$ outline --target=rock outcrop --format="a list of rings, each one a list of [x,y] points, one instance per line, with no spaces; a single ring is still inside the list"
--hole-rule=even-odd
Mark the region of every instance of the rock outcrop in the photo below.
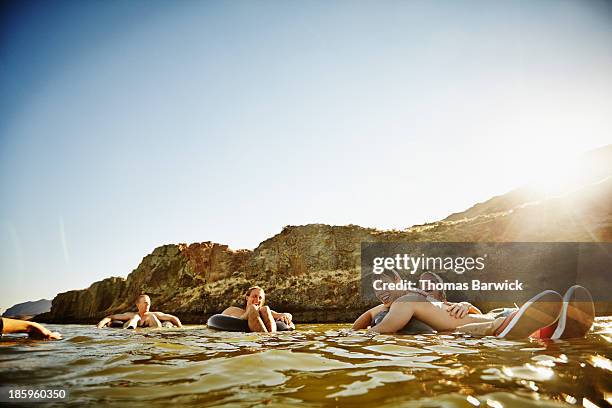
[[[414,226],[402,231],[381,231],[352,225],[334,226],[319,224],[286,227],[278,234],[266,240],[253,250],[233,250],[224,245],[209,242],[161,246],[148,255],[126,279],[115,277],[94,283],[89,288],[61,293],[53,299],[51,311],[36,317],[39,322],[91,323],[110,313],[134,309],[132,303],[138,294],[145,292],[151,295],[154,308],[175,314],[188,323],[203,323],[210,315],[221,311],[230,304],[241,304],[245,288],[256,283],[266,289],[268,302],[273,309],[292,311],[297,322],[318,322],[351,321],[370,305],[360,297],[360,245],[362,241],[403,242],[612,242],[612,174],[608,163],[607,171],[560,195],[523,194],[526,190],[515,190],[505,197],[500,196],[439,222]],[[593,284],[608,288],[611,271],[603,271]],[[598,314],[612,314],[612,308],[609,302],[598,307]]]

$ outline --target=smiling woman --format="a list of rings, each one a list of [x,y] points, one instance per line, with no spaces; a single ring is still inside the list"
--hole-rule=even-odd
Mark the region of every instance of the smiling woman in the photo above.
[[[248,288],[245,294],[245,308],[231,306],[224,310],[222,315],[214,315],[208,321],[208,325],[213,328],[224,330],[235,331],[272,332],[288,330],[293,330],[295,327],[292,321],[292,315],[289,313],[279,313],[272,310],[267,306],[264,306],[265,298],[265,292],[260,286],[253,286]]]

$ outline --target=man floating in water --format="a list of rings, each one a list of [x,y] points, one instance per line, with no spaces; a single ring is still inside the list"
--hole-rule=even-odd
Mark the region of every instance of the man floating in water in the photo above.
[[[129,312],[111,315],[104,318],[97,324],[97,328],[102,328],[114,321],[118,321],[125,322],[123,327],[133,329],[137,327],[163,327],[169,324],[178,327],[182,327],[181,322],[177,316],[160,312],[150,312],[151,301],[149,296],[145,294],[141,294],[136,301],[138,312]]]

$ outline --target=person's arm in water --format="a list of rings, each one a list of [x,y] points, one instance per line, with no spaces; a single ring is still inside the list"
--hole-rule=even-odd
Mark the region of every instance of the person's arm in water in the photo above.
[[[355,330],[366,329],[372,325],[374,316],[386,309],[386,307],[382,304],[374,307],[368,310],[361,315],[356,320],[353,324],[352,329]]]
[[[169,321],[173,324],[178,327],[182,327],[182,324],[179,318],[173,315],[164,313],[162,312],[151,312],[161,321]]]
[[[40,324],[35,322],[6,318],[2,318],[2,334],[17,333],[28,333],[29,337],[40,339],[60,339],[62,338],[60,334],[56,332],[52,332]]]
[[[112,320],[127,321],[134,317],[135,313],[131,312],[126,313],[110,315],[104,318],[97,324],[97,328],[102,328],[109,324]]]
[[[370,310],[367,310],[367,311],[357,318],[352,327],[353,330],[356,330],[365,329],[372,325],[371,324],[372,320]]]

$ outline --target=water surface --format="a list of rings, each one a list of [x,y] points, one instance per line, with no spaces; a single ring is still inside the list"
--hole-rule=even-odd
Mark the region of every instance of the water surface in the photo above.
[[[187,326],[181,329],[98,330],[92,326],[76,325],[48,325],[53,330],[60,331],[65,339],[60,341],[36,341],[13,336],[0,339],[0,384],[24,387],[60,387],[70,391],[68,401],[56,405],[165,406],[172,404],[207,406],[296,406],[307,407],[330,406],[441,406],[450,407],[553,406],[593,404],[603,407],[612,402],[612,317],[597,319],[594,329],[585,339],[552,342],[539,340],[509,341],[489,337],[475,338],[463,335],[376,335],[349,330],[350,325],[298,325],[298,331],[267,335],[263,334],[218,332],[202,326]]]

